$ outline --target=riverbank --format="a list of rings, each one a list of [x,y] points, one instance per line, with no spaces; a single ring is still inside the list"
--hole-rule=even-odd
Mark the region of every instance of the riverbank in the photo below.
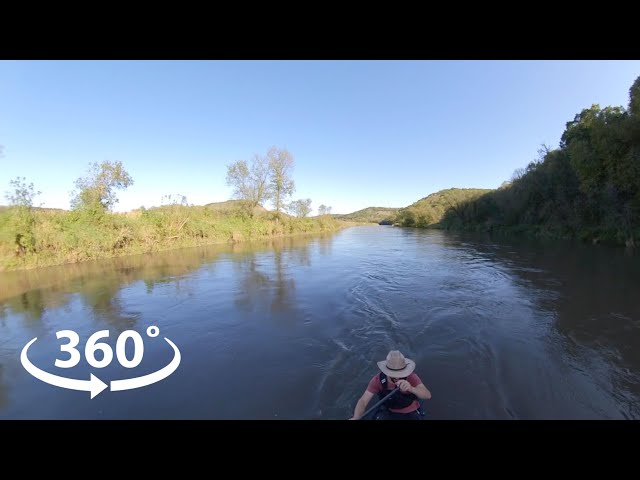
[[[170,205],[151,209],[140,209],[126,213],[105,213],[99,216],[92,216],[80,211],[10,210],[0,212],[0,271],[18,270],[88,261],[92,260],[214,244],[237,243],[253,240],[284,237],[293,235],[336,231],[357,224],[352,222],[337,221],[327,215],[313,218],[295,218],[282,213],[278,216],[272,212],[257,212],[252,217],[241,210],[221,211],[205,206]]]
[[[436,224],[424,228],[440,230],[464,232],[479,232],[496,234],[507,237],[519,237],[555,240],[577,241],[595,245],[604,245],[616,247],[636,248],[640,246],[636,239],[640,238],[640,229],[635,230],[631,235],[620,230],[610,229],[584,229],[576,230],[566,227],[555,227],[544,225],[514,225],[510,226],[488,225],[444,226]]]

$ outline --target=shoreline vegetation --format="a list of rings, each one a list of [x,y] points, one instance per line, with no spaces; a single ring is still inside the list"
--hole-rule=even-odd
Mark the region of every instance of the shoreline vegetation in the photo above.
[[[242,263],[264,252],[283,252],[295,249],[296,255],[309,256],[309,246],[317,243],[319,255],[327,254],[334,232],[290,235],[235,243],[223,243],[172,249],[160,252],[126,255],[40,268],[12,270],[0,274],[0,303],[6,301],[14,311],[32,312],[35,318],[41,318],[43,309],[60,305],[61,298],[79,291],[89,292],[96,302],[103,305],[105,292],[117,293],[122,286],[143,281],[148,292],[156,287],[174,281],[179,289],[180,278],[202,268],[209,270],[215,269],[217,260],[231,254],[239,256],[235,259]]]
[[[450,189],[436,192],[399,211],[394,221],[396,226],[497,233],[507,235],[520,235],[553,239],[575,239],[594,244],[603,244],[637,248],[640,241],[640,76],[629,89],[629,108],[592,106],[583,110],[567,123],[558,148],[554,149],[544,145],[538,152],[538,158],[532,161],[524,168],[517,169],[510,180],[494,190],[470,189]]]
[[[86,175],[77,179],[70,199],[71,211],[33,207],[39,193],[23,176],[9,182],[11,189],[4,195],[10,206],[0,208],[0,271],[20,270],[100,259],[206,245],[242,242],[302,234],[329,232],[357,224],[353,222],[341,222],[331,217],[331,207],[323,204],[318,207],[319,216],[311,217],[311,198],[291,199],[296,187],[293,179],[294,157],[289,151],[272,146],[265,155],[255,154],[250,161],[239,160],[227,165],[226,183],[233,188],[232,200],[200,206],[190,205],[184,195],[163,195],[161,206],[143,207],[124,213],[113,213],[113,207],[118,201],[116,191],[129,188],[135,183],[120,161],[90,164]],[[272,202],[273,211],[263,208],[266,202]]]
[[[126,213],[116,213],[104,212],[97,217],[82,211],[70,211],[33,208],[26,212],[15,206],[0,211],[0,271],[20,270],[162,251],[207,245],[228,244],[309,234],[332,232],[359,224],[355,222],[337,221],[328,215],[306,218],[298,218],[261,209],[249,214],[240,200],[204,206],[169,205],[146,209],[142,208]],[[21,238],[16,239],[16,224],[28,224],[29,237],[26,243],[32,248],[21,248]]]

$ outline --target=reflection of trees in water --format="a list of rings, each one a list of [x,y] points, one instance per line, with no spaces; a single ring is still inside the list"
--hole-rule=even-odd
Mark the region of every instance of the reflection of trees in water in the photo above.
[[[208,264],[212,267],[220,252],[216,249],[213,253],[202,248],[192,248],[165,253],[154,263],[152,268],[147,264],[140,279],[144,281],[148,294],[153,293],[154,287],[158,285],[174,284],[176,294],[189,292],[189,282],[184,280],[186,276],[196,270],[202,268],[203,264]]]
[[[317,240],[318,250],[319,254],[323,256],[327,256],[332,253],[333,235],[321,235]]]
[[[79,292],[81,285],[94,279],[107,277],[122,285],[141,280],[145,280],[151,283],[165,279],[170,276],[176,276],[188,273],[201,267],[203,263],[213,263],[221,252],[230,249],[227,245],[225,248],[202,247],[177,250],[150,254],[126,256],[96,261],[30,270],[0,273],[0,303],[31,290],[43,289],[68,293]]]
[[[8,405],[8,388],[4,381],[4,366],[0,363],[0,411]]]
[[[618,373],[610,380],[623,389],[640,395],[640,385],[637,380],[640,374],[640,303],[636,299],[640,284],[640,255],[630,255],[622,249],[557,242],[538,242],[518,239],[500,240],[493,238],[489,241],[465,243],[465,248],[473,248],[482,255],[504,266],[526,288],[534,287],[537,307],[552,313],[555,319],[552,326],[566,341],[563,346],[565,354],[573,358],[584,358],[585,348],[596,351],[613,364],[619,366]]]
[[[40,320],[46,308],[42,290],[32,290],[34,291],[25,292],[18,296],[11,299],[6,302],[7,305],[12,311],[22,313],[25,320],[31,322]]]
[[[186,277],[187,273],[186,271],[183,275],[177,276],[172,275],[166,278],[154,279],[145,279],[144,282],[146,286],[146,294],[152,294],[156,286],[165,285],[169,285],[173,286],[174,290],[173,294],[176,296],[187,294],[193,294],[194,290],[193,283],[190,278]]]
[[[135,322],[135,315],[123,313],[123,306],[117,295],[123,287],[137,281],[145,281],[148,293],[152,292],[155,285],[159,283],[174,283],[179,291],[185,287],[181,277],[201,267],[204,262],[213,262],[221,252],[215,249],[193,248],[161,253],[121,257],[112,259],[25,271],[0,273],[0,314],[3,318],[10,312],[21,314],[28,320],[40,320],[46,310],[62,307],[68,303],[72,293],[80,293],[84,303],[94,311],[97,317],[103,318],[118,328],[130,328]]]
[[[119,294],[121,287],[119,283],[113,283],[108,282],[91,282],[82,291],[82,300],[84,304],[92,310],[95,319],[103,321],[117,332],[121,332],[135,326],[137,319],[136,313],[127,312],[123,306]]]
[[[253,309],[255,304],[266,304],[268,301],[268,288],[270,281],[269,277],[265,274],[259,271],[254,252],[243,256],[237,261],[233,263],[234,268],[242,278],[241,283],[241,287],[235,300],[235,304],[240,308],[247,310]]]
[[[290,238],[271,242],[272,255],[262,255],[258,258],[255,252],[247,252],[243,255],[234,257],[234,267],[240,276],[240,286],[237,292],[235,302],[236,306],[245,310],[259,312],[270,312],[280,317],[287,316],[293,317],[296,307],[295,293],[296,287],[295,280],[289,273],[289,269],[292,265],[303,266],[311,266],[310,247],[313,239],[309,238]]]
[[[286,266],[292,262],[299,265],[310,265],[309,246],[318,236],[302,236],[261,241],[190,248],[150,254],[136,255],[27,271],[7,272],[0,273],[0,319],[5,318],[10,312],[21,314],[29,321],[39,321],[46,311],[67,305],[74,293],[79,293],[83,301],[96,315],[118,329],[129,329],[136,323],[137,314],[126,312],[118,293],[126,286],[137,281],[143,281],[149,294],[153,293],[155,286],[172,284],[176,295],[189,294],[192,284],[189,274],[204,267],[213,269],[220,254],[231,253],[245,254],[252,259],[258,252],[276,252],[274,275],[272,279],[267,272],[260,272],[257,265],[247,271],[248,277],[245,281],[248,288],[254,288],[249,298],[261,295],[256,289],[265,278],[273,288],[273,309],[281,311],[287,309],[295,286],[292,279],[287,279]],[[324,248],[329,248],[331,236],[323,235],[320,240]]]
[[[309,244],[296,248],[290,249],[288,252],[288,260],[292,263],[302,266],[311,266],[310,253]],[[276,250],[276,254],[281,254],[283,250]],[[281,259],[276,261],[281,263]]]
[[[39,322],[46,310],[60,307],[65,305],[68,301],[67,295],[57,290],[51,290],[37,289],[22,293],[5,301],[0,307],[0,318],[5,318],[8,311],[21,314],[25,320],[30,323]]]
[[[294,296],[295,292],[295,279],[287,278],[286,267],[283,263],[283,255],[281,251],[274,251],[273,256],[273,273],[264,270],[270,270],[270,266],[266,266],[257,260],[255,254],[250,254],[234,263],[234,267],[240,277],[240,286],[236,294],[235,303],[237,307],[248,311],[265,312],[271,312],[281,314],[293,311],[295,306]]]
[[[569,338],[568,345],[586,346],[597,351],[610,362],[622,367],[621,372],[628,372],[610,379],[615,384],[640,396],[640,348],[640,305],[637,300],[637,292],[640,288],[640,257],[629,257],[619,250],[604,249],[594,252],[582,251],[553,256],[553,264],[545,268],[562,272],[562,285],[558,287],[561,297],[556,306],[557,317],[555,325],[558,332]]]
[[[275,276],[273,284],[274,295],[271,304],[271,312],[280,313],[294,309],[295,283],[294,278],[287,278],[285,270],[286,266],[283,266],[283,254],[282,250],[276,250],[274,253]],[[295,252],[306,252],[308,255],[295,255],[294,257],[304,265],[310,265],[307,248],[297,248]]]
[[[526,279],[537,288],[555,291],[556,300],[552,303],[557,316],[555,324],[558,331],[573,338],[590,342],[605,342],[614,346],[626,345],[635,337],[636,345],[640,345],[640,331],[637,327],[637,323],[640,319],[640,304],[635,300],[640,283],[640,257],[630,258],[626,256],[619,250],[596,248],[557,248],[527,254],[526,265],[543,271],[536,273],[515,270],[516,274]],[[640,351],[633,360],[636,366],[640,367]]]

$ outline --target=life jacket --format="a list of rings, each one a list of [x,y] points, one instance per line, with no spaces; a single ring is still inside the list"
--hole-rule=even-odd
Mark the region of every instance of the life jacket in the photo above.
[[[384,407],[392,409],[402,409],[411,405],[413,401],[419,399],[414,394],[399,392],[386,402],[384,403]],[[379,400],[382,400],[393,391],[388,389],[387,377],[385,373],[381,372],[379,374],[379,379],[382,386],[382,391],[378,393]]]

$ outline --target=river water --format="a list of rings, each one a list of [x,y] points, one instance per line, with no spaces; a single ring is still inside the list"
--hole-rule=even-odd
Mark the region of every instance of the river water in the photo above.
[[[35,270],[0,274],[0,419],[345,419],[351,416],[356,402],[389,349],[398,349],[417,363],[416,372],[434,396],[424,403],[427,419],[640,419],[640,257],[622,249],[377,226],[348,228],[335,234],[289,238],[259,243],[203,247]],[[52,386],[27,373],[19,358],[24,346],[35,338],[27,357],[38,369],[62,377],[88,381],[91,373],[104,382],[142,377],[169,366],[176,356],[166,337],[180,350],[181,365],[167,377],[147,386],[121,391],[106,389],[91,400],[89,392]],[[139,332],[144,350],[140,365],[126,369],[115,354],[118,336],[129,329]],[[90,335],[103,329],[110,335],[98,341],[107,343],[115,353],[104,369],[88,365],[84,349]],[[57,368],[53,362],[70,358],[60,348],[70,340],[55,337],[63,329],[78,333],[80,362],[72,368]],[[137,351],[132,339],[124,343],[125,360],[131,360]],[[146,334],[151,325],[160,331],[156,338]]]

